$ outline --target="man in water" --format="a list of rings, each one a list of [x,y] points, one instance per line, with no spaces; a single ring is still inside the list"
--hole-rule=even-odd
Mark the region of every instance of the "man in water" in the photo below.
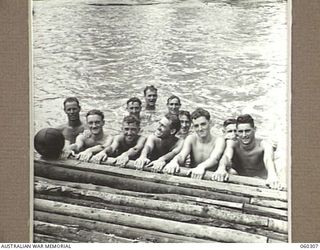
[[[167,100],[167,105],[168,111],[170,114],[179,115],[179,110],[181,106],[181,102],[179,97],[174,95],[170,96]]]
[[[241,115],[237,118],[237,122],[236,124],[238,139],[227,144],[227,146],[218,167],[217,171],[213,174],[212,179],[218,181],[226,181],[228,178],[228,173],[237,174],[244,176],[257,177],[266,179],[266,185],[274,189],[282,189],[281,185],[279,182],[274,162],[274,148],[272,144],[264,140],[258,139],[255,136],[256,129],[254,125],[254,121],[252,117],[246,114],[247,115]]]
[[[78,99],[74,97],[68,97],[70,98],[66,98],[63,104],[64,106],[64,111],[66,114],[68,118],[68,122],[65,124],[60,125],[60,126],[56,128],[64,135],[66,141],[66,145],[69,145],[75,143],[75,140],[78,135],[84,131],[85,127],[83,123],[80,119],[80,113],[81,107],[80,107]]]
[[[237,140],[236,119],[232,118],[227,118],[223,123],[223,129],[222,129],[224,136],[226,140]]]
[[[189,111],[188,111],[183,110],[179,111],[179,118],[181,126],[181,128],[179,132],[177,134],[178,137],[184,139],[189,135],[189,131],[191,126],[191,117]]]
[[[172,160],[162,171],[166,173],[172,174],[179,171],[180,166],[185,164],[188,155],[190,154],[191,160],[191,167],[193,167],[189,172],[192,178],[198,179],[202,179],[207,169],[215,167],[218,164],[219,160],[223,153],[225,146],[225,139],[222,137],[217,137],[213,136],[210,132],[211,125],[209,112],[202,108],[198,108],[191,114],[191,118],[195,132],[195,133],[188,136],[185,140],[181,152],[175,157]]]
[[[183,140],[176,137],[176,133],[180,130],[180,121],[176,115],[166,114],[159,122],[158,127],[154,133],[154,134],[149,135],[139,158],[135,162],[135,167],[138,169],[143,169],[144,166],[153,168],[152,171],[161,171],[165,164],[171,160],[181,149],[183,144]]]
[[[146,104],[145,109],[148,110],[155,110],[156,108],[156,103],[158,95],[157,94],[157,88],[156,88],[152,85],[148,86],[147,85],[145,89],[144,90],[144,95]]]
[[[107,160],[108,156],[116,157],[115,164],[124,167],[128,163],[129,159],[136,159],[138,155],[142,149],[146,141],[146,137],[139,135],[140,125],[140,121],[133,114],[128,116],[124,117],[122,124],[122,134],[115,136],[115,137],[111,145],[107,147],[96,155],[92,157],[92,162],[99,163],[103,161]]]
[[[127,108],[126,108],[129,115],[133,115],[138,119],[140,119],[140,114],[142,107],[142,103],[140,99],[136,97],[131,97],[127,102]]]
[[[112,143],[113,139],[112,135],[106,135],[103,130],[104,123],[104,114],[99,110],[93,110],[88,111],[86,118],[88,129],[83,132],[83,133],[78,135],[74,144],[69,145],[66,150],[64,154],[66,156],[70,156],[70,154],[74,155],[78,159],[82,161],[89,161],[94,154],[99,152]],[[80,153],[76,156],[75,153]]]

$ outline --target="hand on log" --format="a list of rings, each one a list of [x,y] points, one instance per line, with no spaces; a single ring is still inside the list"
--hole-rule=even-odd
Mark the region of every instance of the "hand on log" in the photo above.
[[[219,169],[218,167],[218,170],[213,173],[211,178],[212,180],[221,182],[228,181],[229,177],[229,176],[228,172],[224,169]]]
[[[150,159],[146,158],[138,158],[134,163],[135,168],[139,170],[143,170],[143,167],[148,164],[150,163]]]
[[[115,165],[122,167],[125,167],[128,162],[129,162],[129,158],[127,154],[123,154],[115,158]]]
[[[179,162],[177,162],[173,160],[174,161],[172,161],[165,166],[163,170],[163,173],[172,174],[180,172],[180,167],[178,163]]]
[[[94,154],[90,151],[84,150],[86,151],[80,152],[77,156],[76,154],[76,159],[81,160],[79,161],[89,162],[90,159],[93,155]]]
[[[91,162],[98,164],[99,164],[103,161],[106,161],[108,157],[108,155],[104,152],[102,151],[98,153],[91,158]]]
[[[279,181],[278,177],[276,175],[272,175],[268,174],[268,177],[266,181],[266,186],[270,187],[272,189],[282,190],[283,188],[280,182]]]
[[[74,151],[72,150],[63,150],[62,155],[61,153],[61,157],[62,159],[66,158],[66,159],[72,156],[75,157],[76,155]]]
[[[189,170],[187,175],[190,175],[191,173],[191,178],[198,179],[202,179],[205,173],[205,169],[203,164],[199,164],[198,166],[190,170]]]
[[[149,163],[146,167],[150,167],[152,172],[161,172],[166,163],[165,161],[161,160],[158,159],[158,160],[153,161]]]

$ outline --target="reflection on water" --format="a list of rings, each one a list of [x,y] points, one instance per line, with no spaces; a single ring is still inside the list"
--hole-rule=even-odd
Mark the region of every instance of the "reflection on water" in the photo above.
[[[153,1],[67,0],[33,1],[35,14],[33,18],[34,78],[35,129],[60,124],[66,120],[62,110],[63,98],[70,96],[77,96],[82,104],[82,114],[93,108],[99,108],[105,112],[107,118],[106,127],[117,130],[127,98],[134,96],[143,98],[143,90],[146,85],[154,84],[159,90],[158,107],[162,113],[166,112],[165,101],[172,94],[178,95],[182,101],[182,109],[193,110],[199,106],[207,108],[213,117],[216,133],[220,132],[220,125],[226,116],[235,116],[243,112],[253,114],[258,128],[257,135],[261,137],[273,137],[279,141],[279,149],[284,155],[287,130],[287,44],[286,1],[241,0],[177,1],[163,0]],[[106,3],[123,3],[115,5]],[[141,3],[136,6],[131,3]]]

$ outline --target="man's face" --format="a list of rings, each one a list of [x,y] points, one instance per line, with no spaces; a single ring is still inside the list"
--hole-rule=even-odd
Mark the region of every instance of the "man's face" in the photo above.
[[[183,134],[187,134],[189,131],[191,124],[191,122],[186,115],[180,115],[179,118],[181,126],[180,132]]]
[[[170,136],[171,132],[170,125],[171,125],[171,121],[164,117],[159,122],[158,128],[156,129],[155,134],[158,138],[166,138]]]
[[[128,111],[130,115],[135,115],[133,116],[139,117],[141,109],[141,105],[137,102],[131,102],[127,104],[127,111]]]
[[[77,102],[66,102],[65,105],[64,110],[67,115],[69,120],[72,121],[79,120],[80,107],[78,106]]]
[[[170,100],[167,105],[169,113],[177,115],[179,112],[179,108],[180,110],[181,105],[178,99],[176,98],[174,98]]]
[[[122,130],[124,134],[125,141],[130,143],[130,142],[134,141],[137,137],[140,129],[139,126],[138,127],[136,123],[131,123],[123,122],[122,126]]]
[[[227,125],[224,129],[224,133],[225,139],[236,140],[237,134],[236,124],[231,124]]]
[[[92,134],[96,135],[102,132],[102,129],[104,125],[104,121],[100,115],[98,115],[94,114],[96,115],[91,115],[87,116],[87,122],[89,129]]]
[[[255,137],[255,128],[251,127],[252,126],[248,123],[244,123],[242,124],[238,124],[237,129],[238,141],[239,139],[240,143],[245,144],[243,145],[248,145],[252,143]]]
[[[192,120],[193,126],[195,131],[200,138],[206,138],[210,133],[210,122],[203,116],[197,118]]]
[[[156,102],[157,98],[157,92],[152,90],[147,90],[146,93],[145,97],[146,105],[146,106],[151,107],[155,107]]]

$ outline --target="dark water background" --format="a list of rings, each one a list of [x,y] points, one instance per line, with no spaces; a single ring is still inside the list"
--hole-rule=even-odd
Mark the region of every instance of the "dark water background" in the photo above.
[[[79,98],[82,108],[82,114],[93,108],[100,108],[106,114],[106,128],[113,133],[117,133],[127,98],[136,96],[142,99],[144,86],[153,84],[159,89],[158,109],[161,114],[166,112],[166,99],[172,94],[178,95],[182,101],[182,108],[191,111],[198,107],[204,107],[210,111],[214,124],[214,132],[220,133],[221,124],[225,117],[234,116],[243,113],[250,113],[256,120],[257,136],[274,140],[278,142],[277,158],[281,158],[280,169],[284,170],[287,157],[288,113],[287,51],[287,1],[244,0],[178,1],[163,0],[159,1],[140,1],[141,5],[108,5],[108,3],[139,3],[139,1],[81,0],[46,0],[33,2],[34,15],[33,19],[34,111],[35,131],[44,127],[55,126],[67,121],[62,109],[63,100],[69,96],[75,96]]]

